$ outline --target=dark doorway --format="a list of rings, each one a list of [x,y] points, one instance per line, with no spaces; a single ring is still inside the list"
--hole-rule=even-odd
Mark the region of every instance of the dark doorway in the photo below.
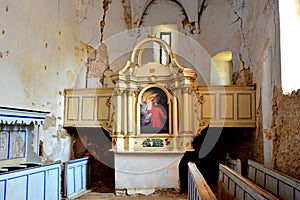
[[[73,148],[75,160],[77,158],[81,158],[85,156],[92,156],[91,178],[90,182],[92,187],[97,188],[97,192],[113,192],[115,187],[114,174],[115,174],[114,167],[114,155],[112,151],[110,151],[111,147],[112,147],[111,142],[111,138],[109,132],[101,128],[76,128],[76,134],[73,136],[77,138],[76,139]]]
[[[247,169],[246,167],[248,158],[252,148],[251,144],[252,138],[252,129],[242,128],[207,128],[202,131],[202,134],[194,138],[192,145],[194,147],[195,151],[185,153],[180,162],[179,165],[180,189],[181,193],[187,193],[188,189],[188,162],[194,162],[208,184],[215,193],[217,189],[219,163],[225,164],[227,152],[232,159],[241,159],[242,163],[243,175],[245,175]],[[210,152],[204,157],[199,156],[199,151],[203,143],[205,137],[209,134],[213,137],[213,136],[218,134],[221,133],[216,144]]]

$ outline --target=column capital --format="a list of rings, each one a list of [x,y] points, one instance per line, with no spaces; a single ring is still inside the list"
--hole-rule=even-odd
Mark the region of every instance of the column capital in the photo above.
[[[114,90],[115,95],[120,96],[123,94],[124,90],[120,89],[115,89],[117,90]]]

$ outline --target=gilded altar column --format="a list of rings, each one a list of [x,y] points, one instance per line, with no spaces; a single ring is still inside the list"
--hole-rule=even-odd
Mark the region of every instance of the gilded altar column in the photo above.
[[[123,119],[122,120],[122,133],[123,131],[124,135],[127,135],[127,111],[128,113],[127,106],[127,92],[123,92],[122,97],[122,112],[118,114],[121,115],[122,115]]]
[[[128,90],[127,107],[127,131],[128,135],[133,135],[133,128],[134,124],[133,117],[133,95],[134,93],[131,89],[129,92]]]
[[[173,125],[173,135],[176,135],[174,136],[178,135],[178,113],[177,102],[177,98],[174,96],[172,100],[173,104],[173,119],[172,117]]]
[[[116,135],[120,135],[122,132],[122,114],[121,116],[122,110],[122,96],[123,90],[116,90],[115,92],[117,97],[116,100],[117,98],[116,107],[116,115],[115,130],[114,134]]]
[[[186,134],[190,132],[190,112],[189,108],[190,110],[189,99],[189,92],[190,88],[186,87],[187,88],[183,88],[183,107],[182,114],[183,126],[183,130],[182,130],[184,134]]]

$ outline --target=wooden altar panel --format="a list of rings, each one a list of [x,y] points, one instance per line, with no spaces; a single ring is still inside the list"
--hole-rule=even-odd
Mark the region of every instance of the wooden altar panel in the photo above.
[[[237,118],[241,120],[246,119],[251,120],[252,118],[252,95],[250,94],[244,94],[240,93],[242,94],[237,94],[237,108],[238,113],[237,114]],[[247,105],[249,106],[244,106]]]
[[[201,118],[204,119],[215,119],[216,117],[216,96],[217,95],[208,93],[204,93],[202,94],[203,98],[203,101],[206,103],[204,107],[202,103],[201,110]]]
[[[68,97],[67,100],[67,112],[66,119],[69,120],[78,120],[79,112],[79,97]]]
[[[95,97],[91,96],[92,97],[82,97],[82,102],[80,103],[82,103],[81,107],[82,109],[81,116],[81,120],[85,121],[89,121],[94,120],[94,116],[95,112],[94,113],[95,103]]]
[[[200,118],[204,120],[210,120],[210,127],[255,127],[255,91],[254,87],[246,86],[247,87],[237,86],[210,86],[208,87],[198,87],[198,90],[196,91],[197,95],[201,99],[200,112]]]
[[[232,120],[234,119],[234,94],[232,93],[226,94],[228,93],[221,93],[219,96],[219,109],[220,107],[219,114],[219,119]]]
[[[107,88],[99,88],[95,89],[65,89],[65,100],[64,123],[64,127],[97,127],[101,126],[101,123],[109,122],[111,115],[109,102],[112,94],[113,89]]]
[[[107,104],[110,98],[110,96],[99,96],[98,99],[97,106],[98,104],[97,115],[97,119],[100,121],[107,121],[109,120],[110,110],[109,106]]]

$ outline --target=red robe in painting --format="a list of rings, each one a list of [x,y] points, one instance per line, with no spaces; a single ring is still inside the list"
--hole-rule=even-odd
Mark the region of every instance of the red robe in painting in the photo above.
[[[154,128],[158,128],[162,129],[164,125],[165,120],[161,120],[163,119],[167,119],[167,116],[166,115],[160,106],[154,105],[156,106],[153,106],[151,110],[148,110],[148,113],[152,113],[151,121],[153,129]]]

